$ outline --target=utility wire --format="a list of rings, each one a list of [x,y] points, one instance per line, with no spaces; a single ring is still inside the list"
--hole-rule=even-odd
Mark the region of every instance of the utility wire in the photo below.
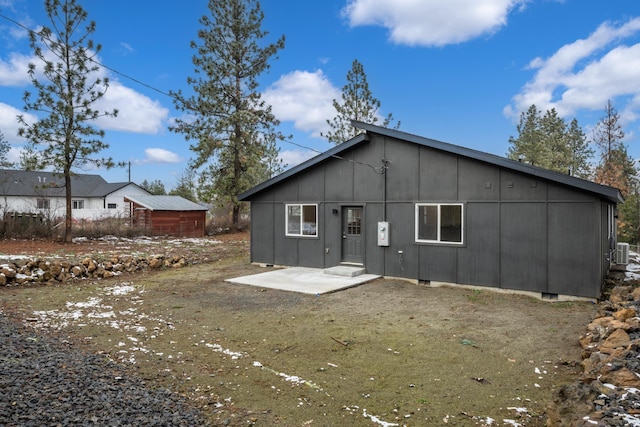
[[[176,100],[182,101],[170,93],[157,88],[131,76],[121,72],[98,61],[91,57],[86,58],[97,65],[125,78],[150,89],[163,95]],[[0,18],[4,19],[23,29],[31,34],[38,34],[36,31],[29,28],[17,21],[0,13]],[[54,42],[50,39],[47,39],[51,42]],[[184,106],[188,108],[188,104]]]
[[[111,67],[104,64],[92,58],[87,57],[88,60],[118,75],[165,96],[182,103],[187,110],[197,111],[196,109],[191,107],[180,98],[177,97],[169,92],[164,91]],[[340,160],[346,161],[368,167],[378,174],[385,174],[387,169],[389,168],[390,162],[386,159],[382,159],[382,165],[378,168],[377,168],[370,164],[346,158],[336,155],[331,155],[330,157]],[[7,16],[0,13],[0,18],[4,19],[23,29],[31,34],[37,34],[37,32],[29,28],[17,21]],[[300,144],[285,138],[282,141],[323,155],[323,152],[313,148]],[[53,42],[50,38],[49,41]]]
[[[351,159],[349,159],[333,154],[329,156],[339,160],[347,161],[352,163],[357,164],[371,168],[375,173],[380,174],[385,174],[391,162],[386,159],[382,159],[382,165],[378,168],[377,168],[370,164]],[[324,154],[324,152],[315,149],[292,141],[287,139],[283,139],[283,141],[311,151],[315,152],[319,154]]]

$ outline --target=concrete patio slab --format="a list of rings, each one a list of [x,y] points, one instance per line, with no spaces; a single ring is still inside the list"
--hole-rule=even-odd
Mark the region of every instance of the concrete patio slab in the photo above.
[[[283,290],[311,294],[323,294],[333,292],[362,284],[371,281],[381,276],[370,274],[363,274],[353,277],[325,274],[323,269],[318,269],[302,267],[292,267],[288,268],[279,269],[257,274],[228,279],[226,281],[232,283],[250,285],[265,288]]]

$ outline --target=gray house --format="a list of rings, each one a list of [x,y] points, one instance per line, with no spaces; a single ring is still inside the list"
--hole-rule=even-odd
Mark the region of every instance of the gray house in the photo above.
[[[262,264],[327,268],[346,263],[364,266],[369,273],[410,279],[424,283],[440,282],[530,292],[544,298],[577,297],[598,298],[616,246],[616,205],[623,200],[619,190],[489,154],[398,131],[353,121],[354,126],[366,132],[239,195],[239,200],[251,202],[251,261]]]

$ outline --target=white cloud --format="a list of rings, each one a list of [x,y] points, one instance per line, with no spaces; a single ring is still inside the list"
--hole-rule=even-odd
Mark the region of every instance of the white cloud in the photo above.
[[[7,61],[0,60],[0,86],[23,86],[31,83],[31,82],[28,72],[28,66],[30,62],[34,62],[34,58],[32,55],[28,56],[17,53],[11,53]]]
[[[10,162],[15,163],[19,163],[22,153],[23,150],[21,148],[11,147],[10,147],[9,151],[7,154],[7,160]]]
[[[518,6],[523,6],[527,0],[365,0],[349,0],[342,12],[352,27],[367,25],[376,25],[386,27],[390,32],[390,38],[394,43],[410,45],[439,46],[464,42],[482,35],[493,33],[506,25],[508,14]]]
[[[94,105],[95,109],[102,111],[110,111],[114,109],[118,110],[118,117],[103,117],[97,120],[97,124],[104,129],[138,133],[155,134],[165,128],[165,121],[168,117],[169,111],[158,102],[115,81],[111,81],[109,87],[104,96]]]
[[[114,130],[138,133],[155,134],[166,128],[165,123],[169,114],[169,110],[156,101],[134,90],[123,85],[118,80],[111,80],[109,87],[104,96],[94,104],[93,108],[99,111],[111,111],[116,108],[119,112],[117,117],[102,117],[96,120],[96,124],[106,130]],[[27,72],[29,63],[36,64],[36,78],[44,82],[45,78],[41,73],[41,60],[33,55],[24,55],[17,53],[12,53],[6,61],[0,60],[0,86],[27,86],[32,83]],[[90,80],[97,79],[103,79],[108,72],[101,67],[95,72],[91,73]],[[32,100],[38,95],[33,93]],[[4,114],[0,110],[0,115]]]
[[[129,53],[133,53],[134,51],[133,47],[128,43],[124,42],[122,42],[121,41],[120,46],[124,52]]]
[[[294,167],[315,156],[320,154],[311,150],[288,150],[284,151],[280,151],[279,157],[288,168]]]
[[[640,34],[640,17],[621,24],[604,23],[588,37],[563,46],[549,58],[533,58],[528,67],[537,70],[534,76],[513,99],[511,104],[505,107],[504,114],[515,119],[533,103],[542,111],[555,108],[561,116],[570,115],[581,109],[598,110],[603,109],[608,99],[619,97],[631,98],[631,102],[618,110],[628,109],[625,114],[630,117],[635,115],[630,109],[638,106],[640,98],[640,44],[624,45],[622,40]]]
[[[297,129],[308,132],[317,137],[328,128],[326,121],[333,118],[336,112],[332,105],[333,99],[341,99],[341,91],[333,86],[321,70],[315,72],[301,71],[297,70],[282,76],[263,93],[263,99],[270,105],[275,116],[282,121],[292,121]]]
[[[177,154],[165,149],[159,148],[146,148],[145,151],[146,156],[143,163],[177,163],[182,162],[180,158]]]
[[[0,102],[0,130],[3,134],[6,141],[13,144],[26,141],[22,138],[17,136],[18,130],[21,126],[18,122],[17,117],[19,115],[23,115],[25,119],[28,123],[32,123],[36,120],[34,116],[12,106]]]

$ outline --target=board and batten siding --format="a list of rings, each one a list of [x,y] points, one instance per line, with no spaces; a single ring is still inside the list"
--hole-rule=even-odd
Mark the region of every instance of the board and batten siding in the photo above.
[[[326,268],[340,264],[341,236],[340,207],[354,205],[363,207],[363,232],[365,237],[364,264],[368,273],[426,281],[433,281],[594,298],[600,297],[600,287],[607,269],[607,261],[602,259],[602,250],[607,248],[606,233],[608,204],[597,195],[494,164],[379,134],[372,133],[369,141],[340,152],[340,158],[328,158],[251,196],[251,261],[266,264]],[[459,203],[463,204],[464,240],[462,245],[429,244],[415,242],[415,203]],[[312,203],[318,205],[318,237],[285,237],[284,221],[286,203]],[[390,223],[390,246],[377,246],[376,229],[378,220]],[[382,159],[387,159],[388,170],[381,174]]]

